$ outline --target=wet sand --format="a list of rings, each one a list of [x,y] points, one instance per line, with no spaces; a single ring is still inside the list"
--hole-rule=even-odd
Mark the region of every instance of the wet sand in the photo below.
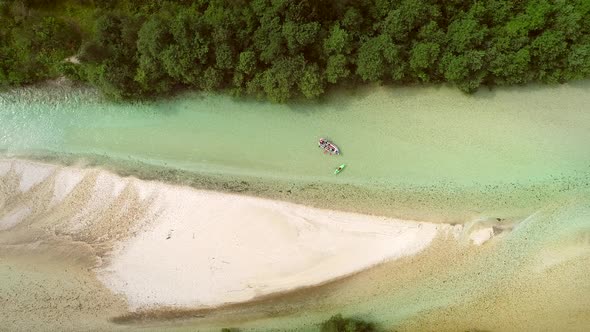
[[[49,236],[38,236],[35,243],[23,242],[7,244],[6,233],[0,233],[0,304],[2,308],[0,312],[0,331],[114,331],[119,329],[118,325],[112,323],[109,319],[127,313],[127,304],[125,300],[108,289],[98,280],[93,270],[97,265],[96,257],[91,247],[82,243],[78,243]]]

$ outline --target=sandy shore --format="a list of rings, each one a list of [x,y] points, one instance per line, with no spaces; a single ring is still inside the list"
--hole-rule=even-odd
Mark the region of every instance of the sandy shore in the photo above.
[[[41,224],[94,246],[104,262],[94,270],[106,286],[126,298],[132,310],[157,306],[210,307],[226,303],[246,301],[257,296],[318,284],[362,270],[384,261],[415,254],[426,247],[440,232],[453,229],[447,225],[423,223],[317,209],[294,204],[264,199],[205,191],[130,178],[123,178],[101,170],[59,166],[16,160],[0,161],[0,175],[6,185],[5,192],[16,192],[17,199],[9,197],[0,217],[0,229],[16,229],[37,224]]]
[[[432,241],[441,225],[416,223],[314,209],[282,202],[180,188],[159,184],[151,184],[150,191],[159,193],[150,207],[152,216],[157,216],[139,234],[120,245],[107,266],[100,270],[100,276],[109,287],[127,296],[132,308],[155,305],[190,306],[214,306],[229,302],[245,301],[257,296],[320,283],[346,275],[396,257],[417,253]]]

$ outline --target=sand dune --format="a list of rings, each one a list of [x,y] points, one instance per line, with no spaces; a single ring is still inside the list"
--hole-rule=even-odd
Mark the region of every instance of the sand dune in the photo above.
[[[120,177],[102,170],[65,167],[15,160],[5,160],[0,162],[3,191],[0,228],[8,231],[25,227],[40,227],[64,234],[93,245],[104,263],[95,270],[105,285],[126,297],[132,309],[163,305],[170,306],[205,307],[249,300],[258,296],[321,283],[364,269],[384,261],[416,253],[426,247],[441,231],[452,230],[448,225],[422,223],[316,209],[294,204],[258,198],[204,191],[160,183]]]
[[[426,246],[436,235],[441,225],[412,223],[358,215],[319,210],[291,204],[247,197],[198,191],[157,184],[152,190],[159,194],[150,207],[150,215],[157,216],[138,235],[121,244],[109,265],[101,269],[100,274],[106,284],[119,292],[126,294],[133,308],[148,305],[213,306],[228,302],[245,301],[256,296],[319,283],[358,271],[388,259],[415,253]]]

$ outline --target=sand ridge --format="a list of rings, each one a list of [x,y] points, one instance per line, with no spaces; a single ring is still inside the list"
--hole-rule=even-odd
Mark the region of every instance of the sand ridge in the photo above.
[[[1,161],[2,168],[7,169],[1,177],[4,188],[2,200],[4,204],[0,225],[8,232],[27,232],[31,227],[67,236],[90,245],[103,263],[95,269],[103,283],[117,293],[125,296],[131,309],[164,306],[195,307],[212,307],[228,303],[246,301],[259,296],[322,283],[365,269],[385,261],[421,252],[438,234],[454,229],[449,225],[425,223],[311,208],[296,204],[238,195],[213,192],[120,176],[98,169],[60,166],[14,159]]]
[[[158,197],[150,208],[159,215],[136,236],[122,243],[112,256],[109,266],[102,268],[99,274],[107,285],[118,292],[125,294],[133,308],[158,305],[199,307],[220,305],[225,303],[246,301],[258,296],[321,283],[356,272],[387,260],[417,253],[431,242],[445,225],[410,222],[307,208],[298,205],[255,198],[158,185]]]

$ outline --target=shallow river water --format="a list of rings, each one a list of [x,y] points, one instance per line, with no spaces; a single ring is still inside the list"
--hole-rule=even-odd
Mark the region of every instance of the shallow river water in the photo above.
[[[590,181],[590,82],[580,82],[555,87],[539,86],[482,91],[470,96],[445,87],[399,88],[374,88],[353,92],[339,92],[318,103],[280,105],[215,96],[190,94],[164,101],[127,104],[104,102],[95,92],[81,88],[54,86],[22,89],[0,93],[0,156],[40,159],[60,163],[100,166],[122,174],[191,185],[196,187],[276,198],[322,207],[430,221],[470,224],[481,222],[496,226],[499,234],[492,242],[477,248],[443,239],[419,256],[385,264],[334,283],[212,312],[156,312],[147,321],[132,317],[115,319],[118,325],[98,319],[95,328],[137,326],[148,329],[205,329],[231,325],[261,329],[317,329],[317,323],[338,312],[370,319],[386,330],[553,330],[557,329],[582,330],[590,324]],[[34,279],[40,276],[26,273],[34,266],[7,254],[0,262],[0,276],[7,286],[17,272]],[[342,149],[342,156],[326,156],[316,147],[319,137],[328,137]],[[333,169],[344,162],[348,166],[339,176],[332,175]],[[31,293],[21,301],[39,301],[29,289]],[[184,317],[182,321],[157,318]],[[113,315],[102,307],[103,315]]]

